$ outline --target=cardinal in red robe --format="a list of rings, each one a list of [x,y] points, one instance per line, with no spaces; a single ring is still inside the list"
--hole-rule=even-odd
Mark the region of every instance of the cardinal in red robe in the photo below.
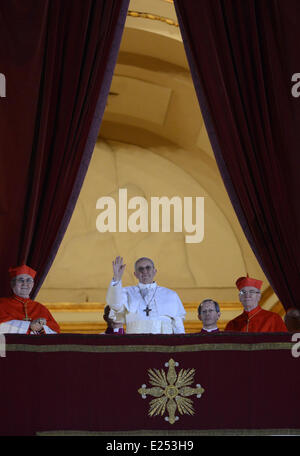
[[[0,298],[0,333],[42,334],[60,333],[60,327],[46,307],[39,303],[30,299],[29,296],[33,287],[36,271],[26,265],[22,265],[17,267],[9,269],[9,274],[11,279],[12,295],[6,298]]]
[[[239,291],[239,298],[244,308],[244,312],[229,322],[225,327],[225,331],[252,332],[287,332],[287,329],[281,317],[276,313],[262,309],[258,304],[261,297],[261,291],[262,281],[248,277],[241,277],[236,281],[236,285]]]

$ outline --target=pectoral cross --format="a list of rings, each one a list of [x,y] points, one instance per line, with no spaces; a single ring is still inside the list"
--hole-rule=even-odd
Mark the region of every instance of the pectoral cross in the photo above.
[[[26,321],[30,321],[31,319],[32,318],[28,317],[27,310],[27,304],[28,303],[24,302],[24,306],[25,318],[22,320]]]
[[[23,321],[30,321],[32,320],[29,316],[28,318],[27,309],[27,303],[22,300],[23,299],[18,299],[18,297],[14,296],[14,299],[20,302],[24,305],[24,309],[25,317],[24,316]]]
[[[145,312],[146,312],[146,316],[148,317],[150,312],[152,311],[152,309],[148,307],[148,303],[146,309],[142,310]]]

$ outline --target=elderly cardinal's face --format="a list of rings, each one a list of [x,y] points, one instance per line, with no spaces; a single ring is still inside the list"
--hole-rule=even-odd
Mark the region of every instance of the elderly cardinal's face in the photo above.
[[[250,286],[246,286],[241,289],[239,293],[239,299],[243,306],[246,311],[250,311],[256,307],[257,307],[259,301],[261,297],[261,292],[257,288]]]
[[[29,298],[29,296],[31,292],[34,285],[34,281],[32,277],[30,275],[26,274],[19,274],[11,280],[11,287],[14,294],[21,297],[25,298]]]

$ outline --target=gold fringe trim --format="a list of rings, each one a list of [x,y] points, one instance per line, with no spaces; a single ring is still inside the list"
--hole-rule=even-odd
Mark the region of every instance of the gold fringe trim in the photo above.
[[[204,344],[169,346],[149,345],[133,345],[111,346],[107,345],[103,346],[66,344],[52,345],[40,345],[18,344],[6,344],[6,351],[33,352],[41,353],[60,352],[74,352],[97,353],[136,353],[140,352],[157,353],[180,353],[210,351],[251,351],[274,350],[289,350],[293,347],[294,343],[290,342],[276,342],[272,343],[242,344],[212,344]],[[114,337],[123,337],[125,343],[127,335]],[[100,337],[107,337],[106,334]]]

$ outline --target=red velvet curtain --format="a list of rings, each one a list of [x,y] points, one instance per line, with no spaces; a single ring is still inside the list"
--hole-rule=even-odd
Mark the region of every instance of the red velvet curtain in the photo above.
[[[294,306],[300,308],[300,252],[299,243],[300,221],[300,152],[300,100],[291,94],[293,74],[299,72],[300,12],[300,0],[245,0],[241,1],[225,0],[174,0],[190,67],[202,112],[220,171],[235,210],[246,235],[267,277],[285,308]]]
[[[7,268],[25,262],[38,271],[37,280],[39,286],[50,266],[68,223],[82,184],[97,136],[109,89],[123,29],[129,0],[42,0],[38,1],[32,0],[2,0],[0,6],[0,71],[5,78],[6,94],[0,100],[0,238],[1,251],[0,272],[0,296],[9,292]]]

